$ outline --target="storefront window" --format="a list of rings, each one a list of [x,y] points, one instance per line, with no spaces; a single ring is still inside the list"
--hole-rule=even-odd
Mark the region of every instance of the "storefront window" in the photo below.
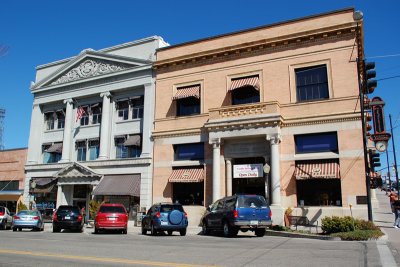
[[[314,179],[298,180],[296,181],[297,189],[297,198],[298,206],[342,206],[341,185],[340,179],[326,179],[322,178],[320,179]]]
[[[204,205],[204,183],[202,182],[199,182],[195,183],[172,183],[173,189],[173,202],[175,203],[179,203],[183,205]]]

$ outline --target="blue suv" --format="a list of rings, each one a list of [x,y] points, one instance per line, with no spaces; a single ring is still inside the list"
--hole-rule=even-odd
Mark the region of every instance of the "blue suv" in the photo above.
[[[259,195],[233,195],[235,196],[226,197],[218,200],[209,207],[207,209],[201,220],[202,232],[205,235],[209,234],[211,230],[223,231],[224,237],[232,237],[237,235],[239,230],[245,232],[250,230],[255,232],[256,236],[261,237],[265,235],[265,231],[267,227],[271,226],[272,222],[272,213],[264,197]]]
[[[153,205],[148,211],[146,215],[143,217],[141,225],[142,233],[143,235],[147,234],[147,231],[151,231],[151,235],[156,235],[160,232],[167,231],[168,235],[172,235],[173,231],[179,231],[181,236],[185,236],[186,234],[188,223],[187,215],[183,208],[181,204],[163,203],[159,203]]]

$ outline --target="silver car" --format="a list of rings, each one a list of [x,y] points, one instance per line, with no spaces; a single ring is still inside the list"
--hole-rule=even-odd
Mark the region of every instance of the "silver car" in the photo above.
[[[5,230],[7,229],[11,229],[13,219],[9,211],[6,207],[0,206],[0,229]]]
[[[44,229],[44,222],[42,216],[40,212],[35,210],[21,210],[23,211],[19,211],[16,215],[14,215],[13,225],[12,227],[13,231],[17,231],[17,228],[20,232],[23,228],[33,229],[35,231],[43,231]]]

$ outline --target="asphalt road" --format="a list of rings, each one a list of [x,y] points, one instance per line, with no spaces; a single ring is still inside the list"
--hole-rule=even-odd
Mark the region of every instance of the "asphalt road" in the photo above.
[[[266,236],[259,238],[251,234],[239,233],[238,238],[224,238],[218,235],[204,236],[191,233],[184,237],[175,232],[173,236],[144,236],[138,233],[118,234],[102,234],[96,235],[89,231],[82,233],[65,232],[59,233],[52,233],[50,228],[42,232],[33,232],[29,230],[23,230],[22,232],[0,231],[0,266],[108,266],[211,266],[334,266],[381,266],[376,242],[352,242],[316,240]]]

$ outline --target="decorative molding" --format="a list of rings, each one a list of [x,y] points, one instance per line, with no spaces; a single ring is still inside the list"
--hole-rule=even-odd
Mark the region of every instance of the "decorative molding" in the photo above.
[[[97,59],[87,59],[76,67],[70,70],[65,74],[60,77],[51,83],[51,85],[56,85],[87,78],[101,75],[115,72],[127,69],[127,68],[131,67],[130,65],[121,63],[117,63],[105,60]]]
[[[277,145],[281,143],[281,134],[277,133],[279,134],[270,134],[266,135],[266,140],[270,141],[270,144],[273,145]]]
[[[105,98],[109,98],[113,95],[108,91],[106,92],[104,92],[100,93],[100,97],[102,98],[107,97]]]

